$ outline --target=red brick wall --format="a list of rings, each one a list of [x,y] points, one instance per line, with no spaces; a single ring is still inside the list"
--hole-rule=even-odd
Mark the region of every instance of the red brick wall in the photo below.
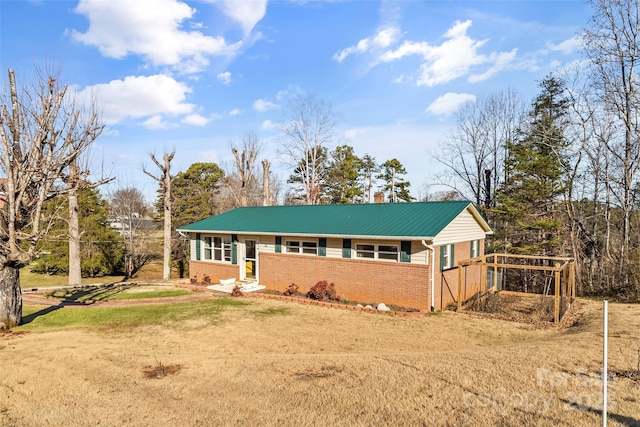
[[[239,279],[239,266],[230,264],[221,263],[206,261],[199,261],[191,260],[189,266],[190,278],[195,278],[197,282],[201,283],[204,276],[209,275],[212,284],[218,284],[220,279],[234,278]]]
[[[391,304],[409,308],[429,310],[429,280],[430,266],[418,264],[400,263],[354,259],[332,258],[291,254],[275,254],[262,252],[260,256],[260,283],[270,289],[284,291],[292,282],[299,286],[299,292],[305,292],[319,281],[324,280],[335,284],[338,295],[344,299],[366,303],[380,303]]]
[[[382,303],[430,311],[431,304],[430,291],[431,284],[430,280],[431,264],[416,264],[354,259],[334,258],[293,254],[260,252],[259,257],[259,282],[268,288],[282,292],[286,290],[291,283],[298,285],[300,292],[306,292],[318,281],[325,280],[335,284],[338,294],[341,298],[362,303]],[[458,267],[440,273],[439,262],[440,258],[439,246],[436,246],[435,261],[434,300],[436,310],[443,309],[449,304],[458,300]],[[227,264],[192,260],[190,264],[191,277],[197,277],[197,281],[201,282],[204,275],[208,275],[212,283],[216,283],[221,279],[233,277],[239,279],[239,266]],[[480,286],[480,266],[466,267],[466,275],[463,275],[463,289],[468,297],[474,294]],[[469,258],[470,242],[463,242],[455,245],[454,254],[456,267],[458,261]],[[480,246],[484,248],[484,240]]]

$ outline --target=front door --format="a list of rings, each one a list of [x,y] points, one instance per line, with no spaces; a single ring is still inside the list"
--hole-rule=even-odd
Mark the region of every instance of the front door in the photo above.
[[[245,240],[245,258],[245,278],[250,279],[257,280],[257,240]]]

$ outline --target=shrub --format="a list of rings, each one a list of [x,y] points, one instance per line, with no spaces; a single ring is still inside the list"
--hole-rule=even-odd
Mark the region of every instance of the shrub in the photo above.
[[[298,294],[298,287],[296,284],[292,283],[284,292],[283,294],[287,296],[294,296]]]
[[[320,281],[313,286],[307,293],[307,297],[316,300],[324,301],[331,300],[338,300],[336,291],[335,286],[332,282],[330,285],[327,281]]]
[[[244,295],[242,291],[241,290],[240,286],[236,285],[232,290],[231,296],[234,297],[239,297]]]

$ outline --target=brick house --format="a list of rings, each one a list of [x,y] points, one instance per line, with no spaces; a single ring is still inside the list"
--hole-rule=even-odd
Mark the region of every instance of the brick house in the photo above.
[[[303,293],[320,280],[335,283],[338,295],[344,299],[373,304],[382,303],[423,310],[439,310],[455,300],[458,284],[457,261],[483,255],[485,238],[492,231],[473,203],[466,201],[415,203],[384,203],[341,205],[313,205],[242,207],[183,227],[177,231],[190,236],[190,275],[200,282],[205,275],[214,283],[222,279],[255,280],[268,289],[283,291],[294,282]],[[465,287],[480,285],[480,268],[465,271]]]

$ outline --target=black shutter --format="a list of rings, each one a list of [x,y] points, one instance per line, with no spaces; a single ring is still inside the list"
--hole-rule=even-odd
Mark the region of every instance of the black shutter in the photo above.
[[[400,262],[404,262],[407,263],[411,262],[411,241],[401,241],[401,243]]]
[[[352,245],[351,239],[343,239],[342,257],[345,258],[351,258],[351,243]]]
[[[319,256],[326,256],[326,238],[319,238],[318,253]]]

